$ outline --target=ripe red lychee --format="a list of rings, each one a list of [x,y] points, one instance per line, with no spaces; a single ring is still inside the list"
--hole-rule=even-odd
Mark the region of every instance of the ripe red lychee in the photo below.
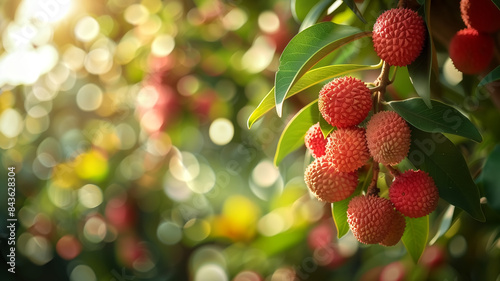
[[[426,31],[423,19],[414,11],[410,9],[398,8],[396,9],[391,9],[381,14],[377,19],[373,28],[373,42],[375,50],[378,56],[390,65],[399,66],[405,66],[411,64],[419,55],[423,47],[426,35]]]
[[[327,140],[324,136],[322,132],[320,127],[319,122],[314,125],[310,127],[306,134],[305,139],[305,146],[310,150],[313,157],[315,158],[319,158],[324,155],[325,155]]]
[[[460,71],[466,74],[477,74],[485,70],[489,65],[493,57],[494,51],[494,41],[490,35],[481,33],[474,29],[470,28],[466,28],[457,32],[450,42],[449,49],[449,55],[455,67]]]
[[[319,93],[318,107],[324,119],[333,126],[339,128],[351,127],[357,125],[366,118],[372,106],[372,102],[370,90],[368,88],[362,81],[353,77],[341,77],[333,80],[324,86]]]
[[[399,212],[406,216],[414,218],[425,216],[435,210],[438,204],[439,196],[438,190],[432,178],[425,172],[421,170],[408,170],[395,178],[389,189],[389,198]]]
[[[304,174],[304,180],[311,192],[321,201],[329,202],[331,203],[343,200],[349,197],[356,189],[358,181],[357,173],[353,172],[349,173],[337,172],[331,162],[325,157],[320,157],[322,158],[315,159],[307,168]]]
[[[479,32],[492,33],[500,30],[500,11],[491,0],[461,0],[460,5],[462,19],[466,26],[478,30]]]
[[[405,219],[403,215],[397,211],[394,210],[392,216],[393,216],[391,224],[389,231],[387,235],[379,244],[387,247],[396,245],[399,242],[403,235],[405,230],[406,224],[406,223]]]
[[[335,169],[340,172],[352,172],[363,166],[368,161],[370,157],[366,141],[365,132],[364,128],[352,127],[350,128],[343,128],[333,131],[328,138],[328,142],[326,146],[326,157],[332,162]]]
[[[361,243],[370,244],[375,244],[379,243],[388,235],[394,210],[391,202],[387,199],[376,196],[356,196],[349,203],[347,213],[348,223],[353,234]]]
[[[404,119],[395,112],[391,111],[382,111],[373,115],[367,125],[366,132],[367,143],[370,153],[375,161],[379,162],[386,165],[393,165],[397,164],[407,156],[410,146],[410,128]]]

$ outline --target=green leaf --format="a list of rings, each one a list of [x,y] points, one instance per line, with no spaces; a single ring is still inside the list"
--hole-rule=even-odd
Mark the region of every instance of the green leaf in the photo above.
[[[278,143],[274,160],[274,164],[278,166],[285,156],[291,152],[304,145],[304,138],[307,131],[310,127],[319,121],[319,111],[317,103],[319,101],[315,100],[303,108],[292,118],[283,131]]]
[[[485,218],[481,208],[479,191],[472,178],[466,162],[461,153],[455,145],[443,135],[439,133],[427,133],[412,127],[412,141],[408,158],[416,168],[426,171],[433,179],[439,191],[440,197],[449,203],[464,210],[477,220],[484,222]]]
[[[485,195],[487,199],[488,205],[494,210],[500,213],[500,183],[499,179],[500,165],[500,145],[496,145],[496,146],[486,160],[485,164],[480,177],[480,181],[484,188]]]
[[[342,0],[354,13],[363,23],[366,23],[366,21],[363,16],[361,12],[359,10],[357,6],[354,1],[355,0]]]
[[[382,63],[375,65],[358,65],[354,64],[334,65],[327,66],[310,70],[304,76],[303,75],[291,89],[286,97],[286,99],[325,80],[357,71],[376,69],[381,67]],[[259,118],[261,118],[266,113],[275,107],[274,92],[274,87],[264,98],[250,116],[247,123],[249,129]]]
[[[312,7],[307,15],[304,19],[299,29],[299,32],[317,23],[320,18],[324,15],[326,14],[328,8],[333,2],[333,0],[322,0]]]
[[[322,132],[324,137],[326,138],[335,128],[326,121],[320,114],[319,118],[320,128]]]
[[[332,217],[337,230],[337,236],[340,240],[345,234],[347,234],[350,228],[349,227],[347,219],[347,213],[348,205],[353,196],[350,196],[350,197],[344,200],[337,202],[331,204]]]
[[[438,230],[434,237],[433,237],[430,242],[431,246],[433,244],[448,231],[452,224],[454,216],[455,206],[451,205],[449,205],[449,206],[440,219],[439,229]]]
[[[406,222],[406,226],[405,231],[401,240],[415,263],[417,263],[421,256],[426,246],[428,237],[429,229],[429,216],[426,216],[418,218],[411,218],[405,217]]]
[[[272,236],[261,236],[254,241],[251,245],[251,248],[260,250],[268,256],[272,256],[281,253],[288,250],[293,247],[302,243],[304,238],[307,234],[308,229],[304,228],[295,228],[280,233],[276,235]]]
[[[332,217],[337,230],[337,236],[340,240],[349,230],[349,226],[347,220],[347,213],[348,205],[351,199],[356,196],[360,194],[362,190],[365,190],[369,184],[371,180],[372,170],[371,166],[363,182],[359,184],[353,194],[346,199],[331,204]]]
[[[357,28],[349,26],[340,25],[330,22],[321,22],[306,29],[296,35],[289,43],[284,50],[280,58],[280,64],[275,79],[275,102],[278,115],[281,117],[283,102],[293,86],[306,72],[323,58],[331,52],[347,44],[356,40],[370,35],[370,32],[363,32]]]
[[[304,0],[291,0],[291,9],[292,15],[297,22],[302,22],[305,18],[313,6],[318,2],[320,1]]]
[[[432,39],[430,35],[430,27],[429,22],[426,16],[430,14],[428,10],[430,7],[430,1],[426,1],[423,9],[419,9],[419,14],[425,19],[428,27],[427,32],[426,40],[421,53],[414,62],[407,66],[411,81],[417,93],[424,101],[427,106],[431,107],[430,99],[431,95],[431,86],[430,88],[432,61],[433,53],[433,44]]]
[[[481,87],[487,84],[495,81],[500,80],[500,66],[498,66],[484,77],[480,82],[477,87]]]
[[[412,98],[406,100],[389,102],[390,106],[409,123],[419,129],[426,132],[436,132],[447,133],[462,136],[478,142],[482,142],[482,137],[476,127],[472,124],[470,120],[453,107],[431,99],[431,109],[425,104],[422,98]]]

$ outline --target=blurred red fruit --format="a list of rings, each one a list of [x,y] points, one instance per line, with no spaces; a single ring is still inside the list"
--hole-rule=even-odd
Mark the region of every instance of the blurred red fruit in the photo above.
[[[405,280],[406,273],[406,269],[402,263],[398,261],[399,262],[395,262],[391,263],[384,267],[379,277],[379,281],[401,281]]]
[[[439,267],[443,265],[444,264],[446,259],[445,255],[446,255],[445,251],[441,246],[437,245],[432,245],[428,247],[427,247],[423,253],[421,258],[420,259],[420,263],[430,269],[434,269]]]
[[[65,235],[59,239],[56,245],[56,250],[59,256],[66,260],[71,260],[78,256],[80,254],[82,247],[80,242],[77,238],[72,235]]]
[[[120,198],[113,198],[107,203],[105,211],[105,215],[109,223],[115,227],[120,231],[131,228],[135,225],[136,219],[136,210],[132,204]]]

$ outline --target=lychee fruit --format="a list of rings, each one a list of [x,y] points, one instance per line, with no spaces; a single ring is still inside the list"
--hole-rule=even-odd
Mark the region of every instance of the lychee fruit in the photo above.
[[[350,128],[341,128],[332,132],[328,138],[328,142],[326,146],[326,157],[331,161],[335,169],[340,172],[352,172],[363,166],[369,160],[370,156],[366,141],[365,132],[364,128],[352,127]]]
[[[305,136],[305,146],[310,150],[313,157],[315,158],[319,158],[324,155],[325,155],[327,140],[324,136],[322,132],[320,127],[319,122],[310,127]]]
[[[374,25],[372,36],[374,48],[378,56],[390,65],[399,66],[405,66],[411,64],[419,55],[423,47],[426,36],[426,31],[424,21],[418,13],[410,9],[400,8],[391,9],[381,14],[377,19]]]
[[[494,42],[491,36],[488,34],[481,33],[474,29],[470,28],[460,30],[456,33],[450,42],[449,49],[449,55],[455,67],[460,71],[466,74],[477,74],[485,70],[489,65],[493,57],[494,51]]]
[[[389,231],[387,235],[379,244],[387,247],[396,245],[399,242],[403,235],[405,230],[406,224],[406,222],[404,216],[400,213],[398,211],[394,210],[392,216],[393,216],[391,224]]]
[[[341,77],[333,80],[324,86],[319,93],[318,106],[323,118],[331,125],[338,128],[343,128],[357,125],[363,121],[367,116],[372,106],[372,100],[370,91],[364,82],[353,77]]]
[[[460,5],[462,19],[466,26],[478,30],[479,32],[492,33],[500,30],[500,11],[496,5],[490,0],[461,0]]]
[[[394,210],[391,202],[387,199],[376,196],[356,196],[349,202],[347,212],[348,223],[353,234],[361,243],[368,244],[375,244],[379,243],[388,235],[392,220]]]
[[[405,120],[394,111],[382,111],[373,115],[367,125],[366,130],[367,145],[374,160],[385,165],[393,165],[397,164],[407,156],[411,144],[410,133],[410,129]]]
[[[358,182],[358,177],[356,172],[345,173],[341,172],[337,172],[330,160],[325,157],[320,157],[322,158],[315,159],[307,168],[304,174],[304,181],[313,194],[321,201],[327,202],[331,203],[341,201],[349,197],[356,189]]]
[[[394,205],[396,209],[404,215],[412,218],[416,218],[426,216],[436,209],[439,199],[439,193],[433,179],[425,172],[421,170],[408,170],[395,178],[389,189],[389,196],[390,200]]]

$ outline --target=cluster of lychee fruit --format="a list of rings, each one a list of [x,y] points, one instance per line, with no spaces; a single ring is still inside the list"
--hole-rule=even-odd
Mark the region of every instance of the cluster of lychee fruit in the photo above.
[[[304,179],[311,192],[321,201],[333,203],[351,198],[348,205],[347,216],[351,231],[360,242],[367,244],[395,245],[401,238],[405,229],[405,216],[413,218],[425,216],[436,209],[439,198],[438,190],[432,178],[422,170],[411,170],[401,173],[393,166],[399,164],[408,154],[410,147],[410,127],[400,115],[393,111],[384,111],[376,112],[369,118],[374,103],[371,91],[363,81],[353,77],[339,77],[325,85],[319,93],[318,106],[324,120],[336,129],[325,136],[318,122],[306,132],[305,145],[315,159],[305,170]],[[425,40],[425,26],[420,16],[411,9],[391,9],[381,15],[374,26],[373,38],[375,51],[387,64],[403,66],[413,62],[418,56]],[[373,186],[369,186],[366,193],[352,197],[358,185],[358,170],[369,163],[371,158],[374,169],[378,173],[379,164],[386,166],[393,174],[395,178],[389,188],[388,198],[380,197],[375,181]],[[360,123],[369,119],[364,128]],[[399,44],[408,48],[395,48]],[[415,37],[405,38],[413,33]]]
[[[454,36],[450,42],[449,49],[449,55],[455,67],[464,74],[478,74],[486,70],[492,61],[495,46],[492,34],[500,30],[500,9],[490,0],[461,0],[460,4],[461,16],[466,28],[458,31]]]

